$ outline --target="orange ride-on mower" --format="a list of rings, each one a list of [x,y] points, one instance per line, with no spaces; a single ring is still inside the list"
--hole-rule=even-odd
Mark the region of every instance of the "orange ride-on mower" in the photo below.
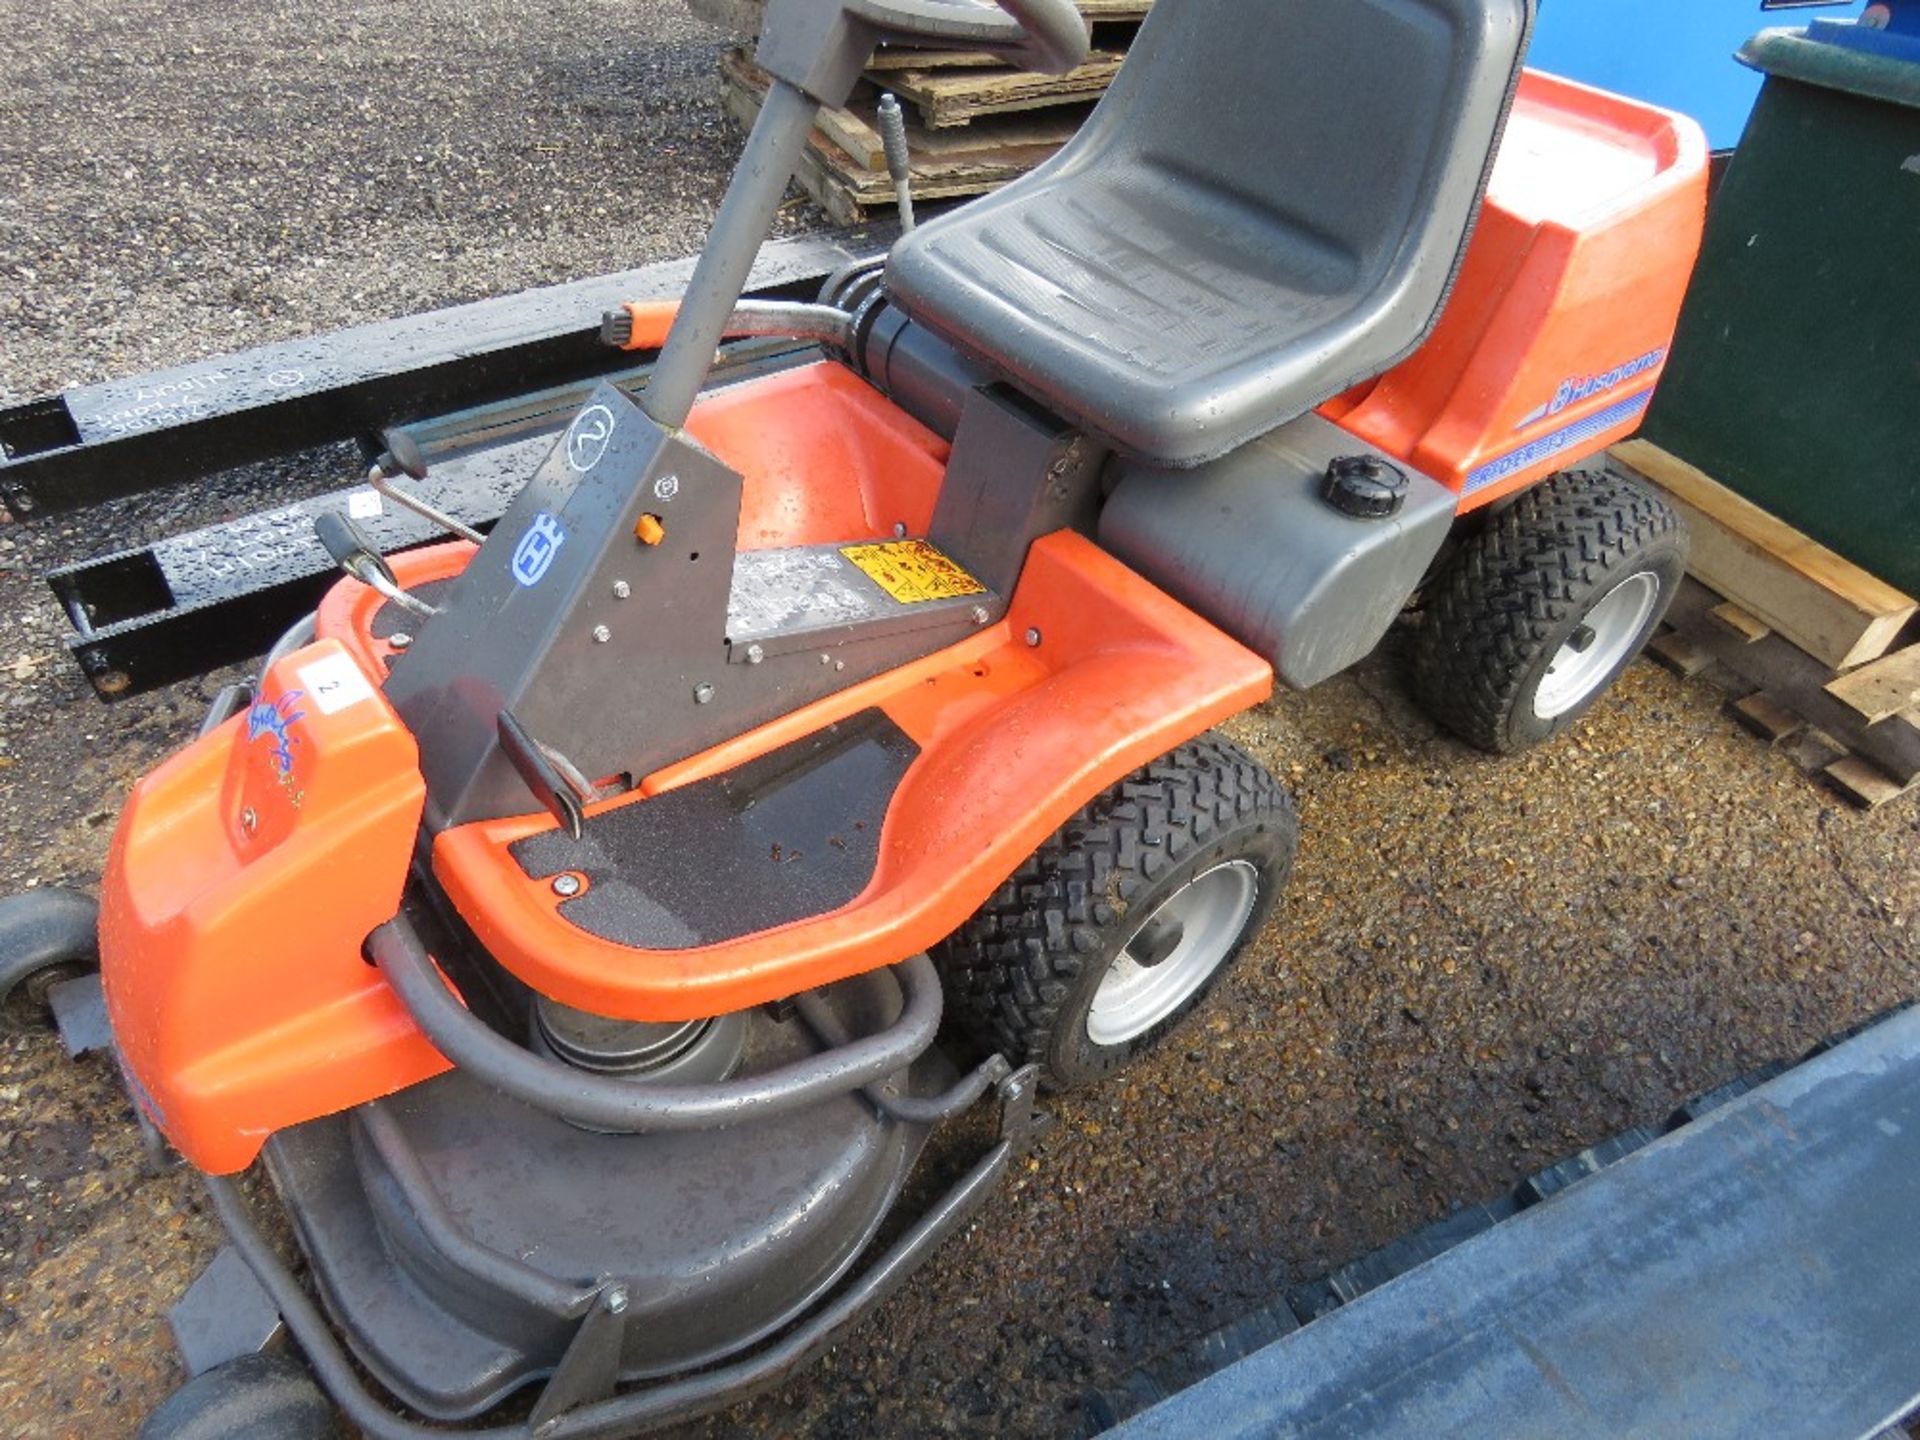
[[[685,299],[608,315],[609,343],[664,351],[639,402],[601,386],[485,538],[470,533],[386,560],[339,514],[320,528],[348,576],[196,741],[137,785],[119,826],[99,900],[98,945],[115,1049],[139,1108],[202,1171],[228,1234],[333,1401],[368,1436],[419,1436],[483,1415],[481,1434],[620,1435],[720,1406],[784,1373],[882,1298],[982,1203],[1037,1124],[1036,1094],[1100,1081],[1177,1027],[1259,932],[1290,869],[1296,821],[1281,785],[1210,727],[1286,686],[1309,687],[1366,656],[1417,594],[1416,691],[1466,741],[1503,752],[1549,737],[1589,707],[1648,638],[1682,574],[1684,534],[1658,498],[1606,473],[1565,468],[1632,430],[1659,374],[1703,222],[1706,146],[1689,121],[1522,68],[1529,0],[1169,0],[1153,9],[1112,91],[1058,157],[996,195],[909,231],[883,260],[836,274],[815,305],[737,301],[819,107],[843,103],[876,42],[942,40],[1053,72],[1082,61],[1089,34],[1070,0],[770,0],[757,56],[773,84]],[[320,1433],[329,1410],[280,1356],[206,1372],[149,1421],[152,1436]],[[913,1216],[891,1216],[930,1130],[983,1103],[1000,1128],[959,1181]],[[742,333],[810,338],[804,361],[709,386],[717,344]],[[235,1177],[262,1158],[307,1266],[300,1282],[258,1228]],[[59,914],[14,912],[15,971],[70,959]],[[419,452],[395,435],[374,482],[404,504]]]

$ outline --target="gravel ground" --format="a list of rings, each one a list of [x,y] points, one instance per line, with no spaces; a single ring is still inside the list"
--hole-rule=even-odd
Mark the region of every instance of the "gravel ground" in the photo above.
[[[1641,664],[1591,719],[1542,753],[1492,763],[1436,735],[1403,697],[1393,643],[1356,672],[1243,717],[1231,730],[1297,789],[1306,838],[1292,891],[1257,950],[1190,1031],[1118,1082],[1058,1106],[1059,1125],[975,1228],[946,1247],[882,1316],[784,1388],[693,1433],[1058,1435],[1072,1430],[1077,1393],[1451,1207],[1501,1191],[1527,1171],[1920,991],[1920,808],[1851,813],[1722,717],[1716,693]],[[0,401],[279,338],[679,255],[695,248],[735,146],[710,76],[719,37],[664,0],[555,0],[532,11],[491,2],[174,5],[162,0],[0,0],[12,50],[0,121]],[[50,1036],[11,1015],[0,1043],[0,1412],[21,1437],[126,1434],[177,1380],[163,1317],[214,1245],[215,1226],[186,1176],[146,1172],[120,1091],[99,1063],[67,1064]],[[341,458],[325,457],[33,528],[0,523],[0,889],[97,880],[112,819],[130,781],[186,737],[218,678],[102,709],[61,653],[62,619],[37,578],[49,567],[336,480]]]

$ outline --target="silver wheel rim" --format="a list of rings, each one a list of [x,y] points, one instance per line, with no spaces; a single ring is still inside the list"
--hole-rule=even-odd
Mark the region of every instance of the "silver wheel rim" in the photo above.
[[[1658,599],[1660,588],[1657,575],[1644,571],[1628,576],[1607,593],[1589,610],[1573,636],[1559,648],[1534,691],[1533,706],[1537,718],[1550,721],[1581,705],[1603,687],[1635,645]],[[1577,648],[1576,641],[1591,632],[1584,649]]]
[[[1089,1041],[1102,1046],[1118,1045],[1145,1033],[1180,1009],[1232,953],[1255,907],[1259,893],[1259,873],[1249,861],[1239,860],[1222,863],[1194,878],[1143,920],[1108,970],[1095,993],[1085,1025]],[[1158,964],[1141,965],[1133,950],[1144,934],[1159,921],[1179,924],[1180,940]]]

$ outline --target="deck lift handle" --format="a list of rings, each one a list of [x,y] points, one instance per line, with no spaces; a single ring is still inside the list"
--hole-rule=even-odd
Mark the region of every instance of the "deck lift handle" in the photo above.
[[[970,0],[769,0],[755,59],[772,81],[664,349],[641,400],[643,410],[661,426],[675,431],[684,425],[802,153],[819,107],[844,105],[876,45],[884,41],[931,41],[991,51],[1026,69],[1060,74],[1085,62],[1091,35],[1073,0],[996,0],[998,9]]]

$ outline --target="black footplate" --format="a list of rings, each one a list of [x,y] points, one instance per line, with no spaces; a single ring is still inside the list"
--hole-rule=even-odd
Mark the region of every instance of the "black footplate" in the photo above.
[[[559,914],[589,934],[638,949],[685,949],[720,943],[836,910],[858,897],[873,877],[882,822],[901,781],[920,748],[880,710],[869,710],[718,776],[590,817],[578,843],[562,831],[544,832],[511,845],[511,855],[531,878],[577,873],[589,882],[583,894],[562,904]]]

